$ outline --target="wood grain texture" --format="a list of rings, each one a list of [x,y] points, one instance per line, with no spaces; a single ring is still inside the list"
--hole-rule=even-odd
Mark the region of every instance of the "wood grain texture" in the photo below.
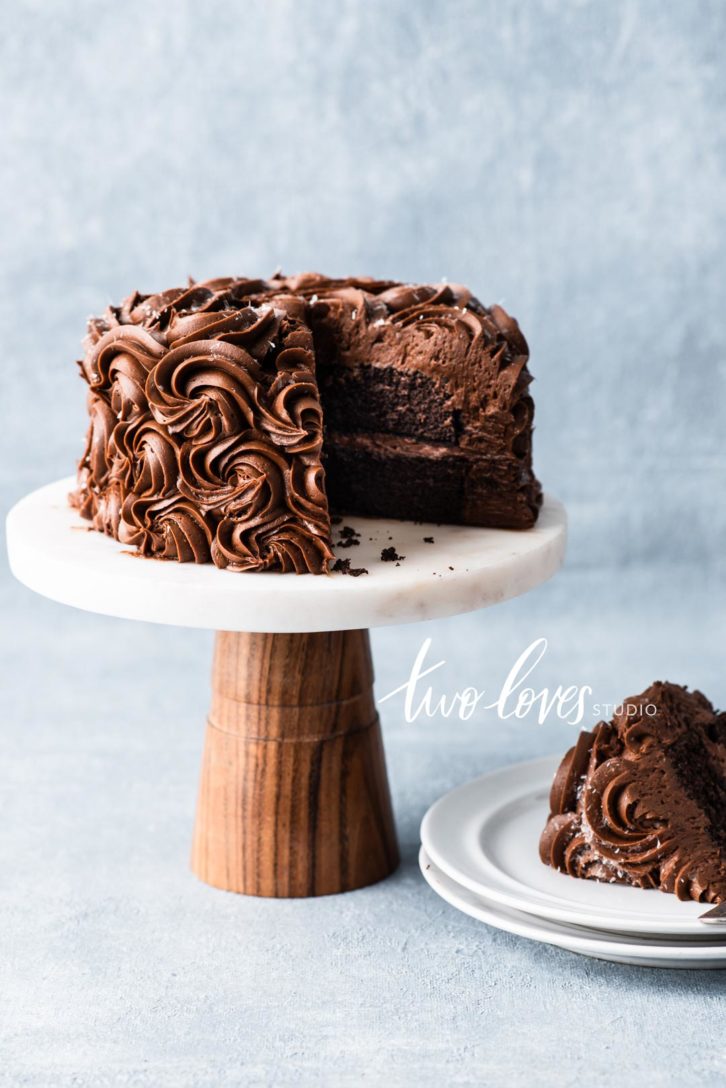
[[[232,891],[260,896],[287,897],[323,895],[360,888],[390,875],[399,861],[379,723],[373,696],[373,674],[367,630],[299,634],[217,633],[213,671],[212,703],[208,720],[192,856],[192,869],[204,882]]]

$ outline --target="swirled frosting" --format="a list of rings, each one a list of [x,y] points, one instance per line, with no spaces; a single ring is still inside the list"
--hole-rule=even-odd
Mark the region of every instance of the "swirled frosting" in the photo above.
[[[312,335],[304,320],[304,305],[259,281],[218,280],[145,298],[135,295],[90,324],[81,371],[89,386],[89,432],[79,471],[79,488],[71,500],[96,527],[146,555],[182,561],[209,562],[234,570],[274,570],[321,573],[331,557],[330,526],[321,458],[322,416],[317,389]]]
[[[213,563],[231,570],[327,572],[332,550],[323,443],[323,410],[328,414],[329,455],[335,449],[336,378],[345,377],[359,404],[352,431],[364,430],[365,398],[355,392],[362,374],[364,389],[384,390],[393,423],[389,428],[378,400],[373,410],[381,431],[418,437],[446,444],[434,457],[472,450],[474,469],[467,467],[467,486],[474,491],[486,476],[488,506],[463,498],[451,516],[469,523],[528,527],[536,517],[540,489],[531,471],[531,400],[528,395],[527,346],[515,322],[500,307],[484,308],[465,287],[406,285],[366,278],[332,279],[311,273],[294,277],[273,276],[270,280],[219,278],[146,296],[136,293],[89,323],[80,369],[88,387],[89,429],[72,502],[96,528],[151,557]],[[422,401],[431,409],[424,413],[431,435],[417,423]],[[393,372],[407,375],[394,387],[390,385]]]
[[[669,683],[655,683],[640,695],[627,699],[611,722],[601,722],[591,731],[583,731],[558,768],[550,794],[550,815],[540,840],[541,861],[571,876],[673,892],[680,898],[715,903],[726,899],[726,714],[717,712],[703,695]]]

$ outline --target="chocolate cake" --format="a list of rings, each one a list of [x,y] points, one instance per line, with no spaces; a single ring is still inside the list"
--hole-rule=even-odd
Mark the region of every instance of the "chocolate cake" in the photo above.
[[[533,404],[529,394],[528,347],[515,321],[500,307],[484,308],[465,288],[452,285],[414,286],[363,279],[334,280],[310,274],[291,278],[213,280],[149,296],[134,294],[89,323],[81,372],[88,385],[89,430],[72,503],[95,527],[151,557],[213,563],[234,570],[327,571],[332,557],[330,512],[521,529],[534,525],[541,499],[531,455]]]
[[[639,696],[628,698],[610,723],[601,722],[590,732],[582,731],[575,746],[568,751],[555,775],[550,796],[550,815],[540,841],[541,861],[571,876],[676,893],[679,899],[718,903],[726,898],[726,713],[718,713],[703,695],[673,684],[657,682]]]

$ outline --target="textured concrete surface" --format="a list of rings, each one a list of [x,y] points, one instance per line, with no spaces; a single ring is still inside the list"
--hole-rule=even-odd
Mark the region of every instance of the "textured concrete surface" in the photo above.
[[[78,614],[7,585],[3,593],[3,728],[0,732],[0,948],[0,1084],[38,1086],[332,1085],[614,1085],[722,1085],[726,1077],[723,1026],[726,972],[682,972],[622,967],[576,956],[482,927],[438,900],[419,876],[416,864],[419,818],[440,793],[490,768],[564,748],[573,728],[556,722],[501,722],[489,713],[467,722],[434,720],[405,725],[398,699],[382,706],[390,776],[404,854],[400,872],[383,884],[347,896],[291,902],[246,899],[207,888],[191,877],[187,865],[206,702],[211,638],[205,634]],[[374,638],[379,695],[398,686],[425,635],[447,661],[446,690],[472,683],[495,690],[522,648],[545,631],[551,646],[536,676],[542,685],[590,683],[602,701],[635,693],[656,676],[689,680],[726,705],[723,664],[724,616],[712,586],[678,569],[662,569],[655,577],[626,573],[617,579],[570,570],[526,598],[457,620],[380,630]]]
[[[446,690],[470,684],[496,687],[524,646],[542,634],[551,640],[541,682],[591,684],[602,702],[636,692],[657,676],[687,682],[726,706],[724,668],[726,321],[726,83],[722,58],[726,8],[714,2],[486,2],[254,0],[245,4],[18,0],[0,12],[1,204],[3,226],[0,502],[67,473],[81,450],[84,393],[73,369],[84,317],[136,286],[154,290],[193,276],[306,269],[469,282],[485,301],[500,301],[518,317],[531,342],[537,404],[536,465],[543,480],[569,507],[572,525],[569,565],[561,576],[525,599],[473,616],[375,634],[379,693],[401,682],[424,635],[447,660]],[[0,640],[0,1084],[35,1085],[418,1084],[722,1084],[726,1078],[723,1026],[724,973],[657,972],[597,963],[482,928],[439,902],[416,874],[419,817],[441,792],[483,770],[565,747],[573,729],[554,722],[402,722],[400,702],[383,704],[389,766],[404,851],[402,870],[386,884],[344,898],[298,903],[245,901],[201,886],[186,872],[212,641],[205,635],[84,616],[34,598],[2,576]]]

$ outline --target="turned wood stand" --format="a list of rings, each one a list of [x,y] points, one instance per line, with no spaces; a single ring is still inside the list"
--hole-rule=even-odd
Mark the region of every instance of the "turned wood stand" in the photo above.
[[[192,853],[192,871],[209,885],[235,892],[278,898],[323,895],[368,886],[393,872],[399,860],[379,722],[374,699],[369,627],[435,618],[475,610],[531,590],[558,570],[564,554],[566,518],[561,504],[548,497],[535,529],[519,532],[355,518],[345,520],[359,532],[359,544],[340,553],[369,572],[362,577],[230,573],[213,567],[140,560],[114,541],[87,528],[65,499],[74,482],[71,477],[40,489],[19,502],[7,517],[9,563],[16,577],[34,591],[65,604],[117,617],[217,630],[210,702]],[[405,561],[381,562],[381,550],[392,544]]]
[[[210,715],[208,719],[192,857],[192,870],[208,884],[242,893],[279,897],[323,895],[366,886],[392,873],[399,860],[379,722],[373,695],[373,676],[368,631],[355,630],[301,634],[252,634],[221,632],[216,635]]]

